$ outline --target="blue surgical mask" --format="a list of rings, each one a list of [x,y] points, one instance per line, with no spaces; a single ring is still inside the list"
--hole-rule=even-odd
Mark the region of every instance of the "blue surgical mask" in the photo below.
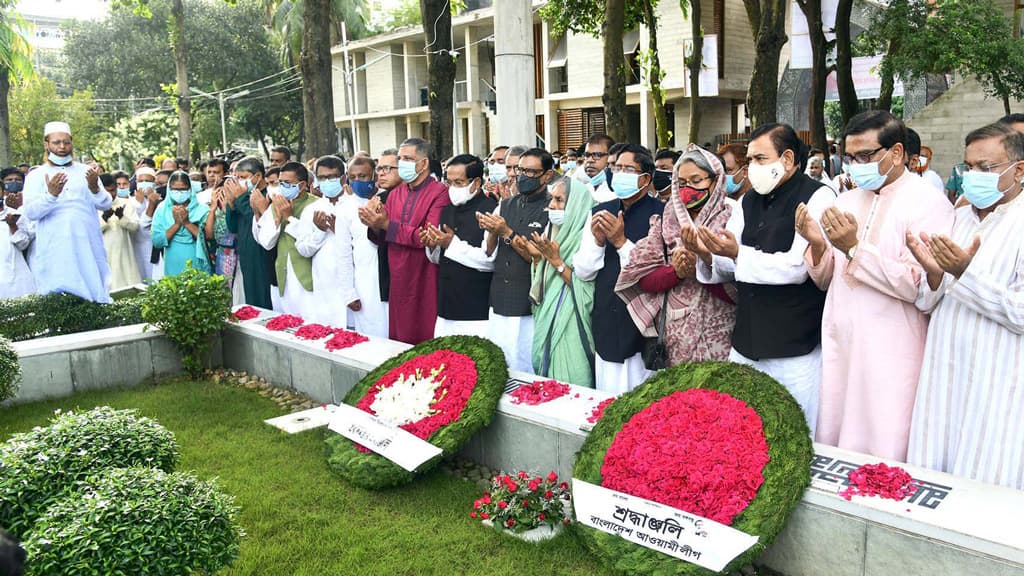
[[[405,183],[410,183],[416,180],[419,174],[416,170],[417,161],[403,160],[399,160],[398,167],[399,176]]]
[[[590,179],[590,184],[595,188],[601,187],[600,186],[607,181],[607,175],[605,171],[601,170],[595,175]]]
[[[639,178],[639,174],[629,174],[625,172],[615,172],[612,178],[612,189],[617,197],[621,199],[625,199],[630,198],[639,192],[639,187],[638,182]]]
[[[735,175],[726,175],[725,184],[727,194],[732,195],[739,191],[745,178],[737,183],[735,179]]]
[[[566,161],[561,164],[563,171],[566,172],[573,170],[577,167],[577,161]]]
[[[870,191],[878,191],[884,184],[889,174],[895,166],[894,163],[885,174],[881,174],[879,170],[880,161],[863,164],[846,164],[844,168],[858,188]],[[890,149],[883,158],[887,157],[891,153]]]
[[[972,171],[964,172],[962,179],[962,187],[964,195],[971,204],[979,209],[986,209],[998,203],[1013,185],[1005,190],[999,190],[999,180],[1006,171],[1015,168],[1017,163],[1013,163],[1000,173],[987,173]]]
[[[237,181],[243,188],[245,188],[246,192],[252,192],[254,188],[254,184],[252,183],[251,179],[244,179],[238,178]]]
[[[169,194],[170,198],[174,204],[183,204],[189,201],[192,194],[191,190],[180,190],[170,189]]]
[[[137,188],[141,190],[150,190],[155,188],[155,182],[149,181],[138,181],[137,184]]]
[[[118,188],[117,191],[117,196],[120,198],[126,198],[130,196],[130,189],[128,188]]]
[[[564,223],[565,213],[564,209],[560,210],[548,209],[548,214],[549,220],[551,224],[560,226]]]
[[[198,181],[192,180],[191,182],[190,180],[191,189],[192,191],[197,193],[201,191],[202,189],[202,183]]]
[[[369,199],[373,194],[375,186],[373,181],[351,180],[350,186],[354,194],[359,197],[365,199]]]
[[[507,172],[505,166],[495,163],[489,164],[488,175],[488,180],[493,183],[498,183],[506,181],[508,178]]]
[[[342,190],[342,186],[340,178],[331,178],[329,179],[319,180],[319,190],[326,198],[335,198],[341,194]]]
[[[54,164],[60,166],[65,166],[71,163],[73,159],[71,155],[64,156],[60,156],[52,152],[49,152],[48,157],[49,161]]]
[[[285,199],[290,201],[295,199],[300,194],[300,187],[298,183],[279,182],[280,193]]]

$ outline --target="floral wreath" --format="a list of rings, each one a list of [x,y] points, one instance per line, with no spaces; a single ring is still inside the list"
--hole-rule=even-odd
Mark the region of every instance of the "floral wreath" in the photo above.
[[[578,452],[573,476],[578,479],[689,511],[759,538],[758,543],[728,565],[722,573],[733,572],[754,561],[772,543],[809,484],[813,447],[801,408],[785,388],[770,377],[750,367],[726,362],[706,362],[679,365],[656,373],[641,386],[610,403]],[[624,572],[706,576],[716,572],[636,544],[617,536],[579,524],[575,525],[585,545],[609,565]]]
[[[328,465],[345,479],[362,488],[379,489],[406,484],[433,467],[444,457],[457,451],[482,427],[490,423],[508,379],[508,369],[503,352],[489,340],[468,336],[448,336],[424,342],[390,359],[364,377],[344,398],[346,403],[378,416],[442,449],[442,453],[411,472],[338,434],[330,434],[326,440]]]

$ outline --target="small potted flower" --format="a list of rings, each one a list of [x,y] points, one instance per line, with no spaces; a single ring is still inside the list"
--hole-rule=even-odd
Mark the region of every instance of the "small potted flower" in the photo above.
[[[514,475],[499,475],[492,478],[490,490],[475,502],[469,517],[476,519],[500,532],[531,542],[542,541],[556,536],[570,521],[566,516],[565,506],[569,499],[569,485],[565,482],[559,483],[558,475],[553,471],[545,477],[533,477],[524,470]]]

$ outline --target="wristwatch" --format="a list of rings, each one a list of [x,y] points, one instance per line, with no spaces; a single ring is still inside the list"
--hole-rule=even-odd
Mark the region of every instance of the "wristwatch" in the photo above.
[[[556,272],[560,275],[565,271],[566,267],[566,266],[564,262],[556,268]]]
[[[513,230],[508,237],[502,238],[502,239],[506,245],[511,245],[512,241],[512,240],[516,235],[516,234]]]
[[[852,261],[852,260],[855,256],[856,250],[857,252],[858,245],[854,245],[846,254],[847,258]]]

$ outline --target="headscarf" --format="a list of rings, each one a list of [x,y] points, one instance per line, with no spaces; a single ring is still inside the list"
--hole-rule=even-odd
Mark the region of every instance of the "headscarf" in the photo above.
[[[591,322],[595,285],[573,276],[571,285],[566,285],[557,272],[545,259],[532,269],[533,285],[541,284],[540,303],[533,307],[534,325],[534,336],[532,350],[533,365],[538,374],[542,371],[546,346],[550,333],[550,355],[546,377],[582,386],[593,387],[593,377],[586,349],[593,355],[593,340]],[[564,222],[555,235],[561,258],[569,266],[579,248],[587,219],[595,203],[586,185],[575,178],[564,178],[567,196]],[[581,324],[584,336],[581,338]]]
[[[199,235],[193,238],[192,234],[183,226],[178,230],[172,240],[176,240],[182,243],[194,242],[194,257],[192,261],[193,268],[209,273],[212,269],[209,260],[203,230],[210,208],[206,205],[199,202],[196,194],[190,187],[189,192],[188,213],[188,220],[199,227]],[[173,210],[174,203],[170,198],[170,184],[176,180],[177,171],[168,182],[167,198],[158,206],[153,216],[152,229],[152,235],[159,237],[165,236],[168,229],[174,225]],[[181,172],[185,176],[184,180],[188,180],[187,173]]]
[[[664,295],[644,292],[639,285],[640,279],[660,267],[670,264],[665,255],[670,257],[674,249],[683,248],[680,234],[683,227],[696,226],[705,226],[714,230],[725,228],[731,214],[732,205],[726,201],[724,167],[716,155],[691,143],[684,152],[699,151],[713,169],[716,180],[714,188],[695,219],[691,217],[680,197],[678,175],[679,169],[685,160],[685,152],[675,164],[672,176],[672,193],[661,218],[652,219],[651,233],[637,244],[630,256],[630,263],[621,271],[615,290],[626,303],[631,316],[646,337],[657,337],[656,321],[661,311]],[[696,280],[681,281],[670,291],[668,301],[669,308],[667,316],[668,321],[687,317],[691,311],[699,307],[706,298],[714,298]],[[730,286],[727,291],[735,290]]]

